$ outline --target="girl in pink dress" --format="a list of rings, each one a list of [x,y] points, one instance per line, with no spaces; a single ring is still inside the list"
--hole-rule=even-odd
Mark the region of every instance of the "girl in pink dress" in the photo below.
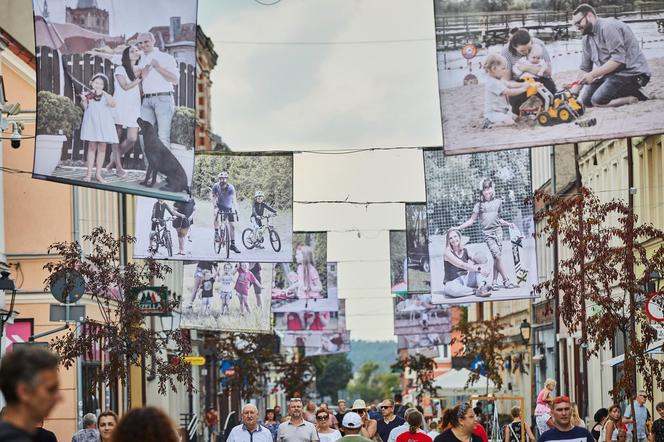
[[[556,387],[556,381],[550,378],[545,381],[544,388],[539,393],[537,399],[537,403],[534,414],[536,417],[536,422],[540,435],[549,429],[549,427],[547,423],[551,417],[551,412],[550,405],[553,399],[551,394]]]
[[[243,316],[246,308],[247,315],[250,313],[249,304],[248,306],[249,289],[252,284],[262,289],[262,287],[255,277],[249,270],[248,263],[241,263],[237,271],[237,278],[235,286],[235,289],[240,299],[241,315]]]

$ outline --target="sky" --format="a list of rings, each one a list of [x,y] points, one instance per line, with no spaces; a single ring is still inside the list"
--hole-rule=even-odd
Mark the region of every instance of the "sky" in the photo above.
[[[433,0],[282,0],[271,6],[264,6],[253,0],[199,0],[199,25],[213,41],[220,60],[212,73],[212,127],[235,151],[284,150],[308,151],[387,147],[441,146],[442,142],[436,65]],[[339,262],[339,296],[347,299],[347,324],[353,339],[394,340],[389,271],[389,230],[405,228],[404,201],[421,202],[425,200],[422,151],[401,149],[365,152],[343,155],[307,153],[295,155],[294,201],[348,200],[398,203],[365,205],[323,204],[295,204],[294,230],[328,230],[328,260]]]

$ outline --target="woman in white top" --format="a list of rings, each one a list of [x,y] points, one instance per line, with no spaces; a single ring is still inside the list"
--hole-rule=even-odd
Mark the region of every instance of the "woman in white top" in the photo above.
[[[333,442],[338,440],[342,438],[341,433],[337,430],[330,427],[330,413],[326,408],[320,407],[316,412],[315,416],[316,422],[316,426],[320,440],[320,442]]]

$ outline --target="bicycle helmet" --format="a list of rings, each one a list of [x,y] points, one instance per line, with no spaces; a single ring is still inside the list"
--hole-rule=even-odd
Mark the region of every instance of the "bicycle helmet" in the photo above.
[[[264,197],[264,195],[262,191],[256,191],[255,194],[255,198],[262,197]]]
[[[227,171],[223,171],[218,174],[218,178],[228,178],[228,173]]]

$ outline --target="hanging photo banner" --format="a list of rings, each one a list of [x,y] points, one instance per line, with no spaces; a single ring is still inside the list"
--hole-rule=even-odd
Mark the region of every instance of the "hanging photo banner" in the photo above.
[[[184,265],[184,291],[181,303],[181,328],[198,329],[226,332],[271,333],[270,287],[272,278],[273,264],[202,261],[196,264]]]
[[[275,321],[275,329],[287,331],[301,331],[305,330],[312,331],[327,331],[338,330],[339,326],[338,317],[338,311],[326,312],[321,312],[306,311],[302,312],[292,312],[274,313]]]
[[[150,256],[160,259],[260,262],[292,262],[292,155],[206,154],[196,154],[196,170],[191,200],[185,203],[171,203],[145,198],[138,198],[135,220],[136,244],[134,248],[134,258],[144,258]],[[166,232],[170,238],[172,246],[168,248]]]
[[[432,358],[436,358],[440,357],[439,347],[435,346],[434,347],[430,347],[416,348],[408,350],[408,354],[418,356],[416,355],[421,355],[425,357]]]
[[[406,219],[406,251],[408,260],[407,281],[408,293],[429,293],[431,289],[431,282],[428,243],[428,234],[426,210],[426,203],[410,203],[405,205]]]
[[[422,333],[418,334],[397,335],[397,349],[410,349],[428,347],[432,347],[450,343],[451,337],[449,333]]]
[[[351,348],[351,342],[350,331],[346,331],[344,332],[333,332],[329,333],[325,332],[321,334],[321,343],[319,347],[305,346],[305,357],[327,355],[350,352]]]
[[[451,332],[451,324],[447,306],[440,304],[432,304],[432,294],[397,294],[394,298],[394,335],[402,335],[426,333],[447,333]]]
[[[434,0],[438,77],[442,116],[443,144],[446,154],[470,153],[639,136],[664,133],[664,102],[658,94],[663,88],[661,72],[664,68],[661,13],[654,5],[643,7],[637,15],[632,4],[600,5],[597,10],[586,4],[554,3],[543,4],[532,0],[516,3],[467,3],[450,0]]]
[[[440,149],[424,152],[431,270],[432,303],[454,304],[526,298],[532,297],[532,286],[538,282],[535,250],[533,208],[527,201],[532,195],[530,151],[524,150],[446,157]]]
[[[391,292],[394,294],[402,294],[408,292],[407,281],[407,270],[408,266],[406,250],[406,230],[392,230],[389,232],[390,246],[390,264]]]
[[[308,233],[294,233],[293,240],[293,251],[296,261],[292,263],[282,263],[275,265],[275,273],[272,290],[272,308],[274,313],[330,312],[338,310],[336,273],[338,264],[326,262],[327,248],[327,232],[310,232]]]
[[[37,121],[33,174],[34,178],[113,191],[173,200],[186,200],[191,186],[194,163],[195,131],[198,119],[195,109],[197,10],[197,0],[168,0],[136,2],[129,0],[106,0],[102,2],[75,2],[34,0],[37,77]]]

